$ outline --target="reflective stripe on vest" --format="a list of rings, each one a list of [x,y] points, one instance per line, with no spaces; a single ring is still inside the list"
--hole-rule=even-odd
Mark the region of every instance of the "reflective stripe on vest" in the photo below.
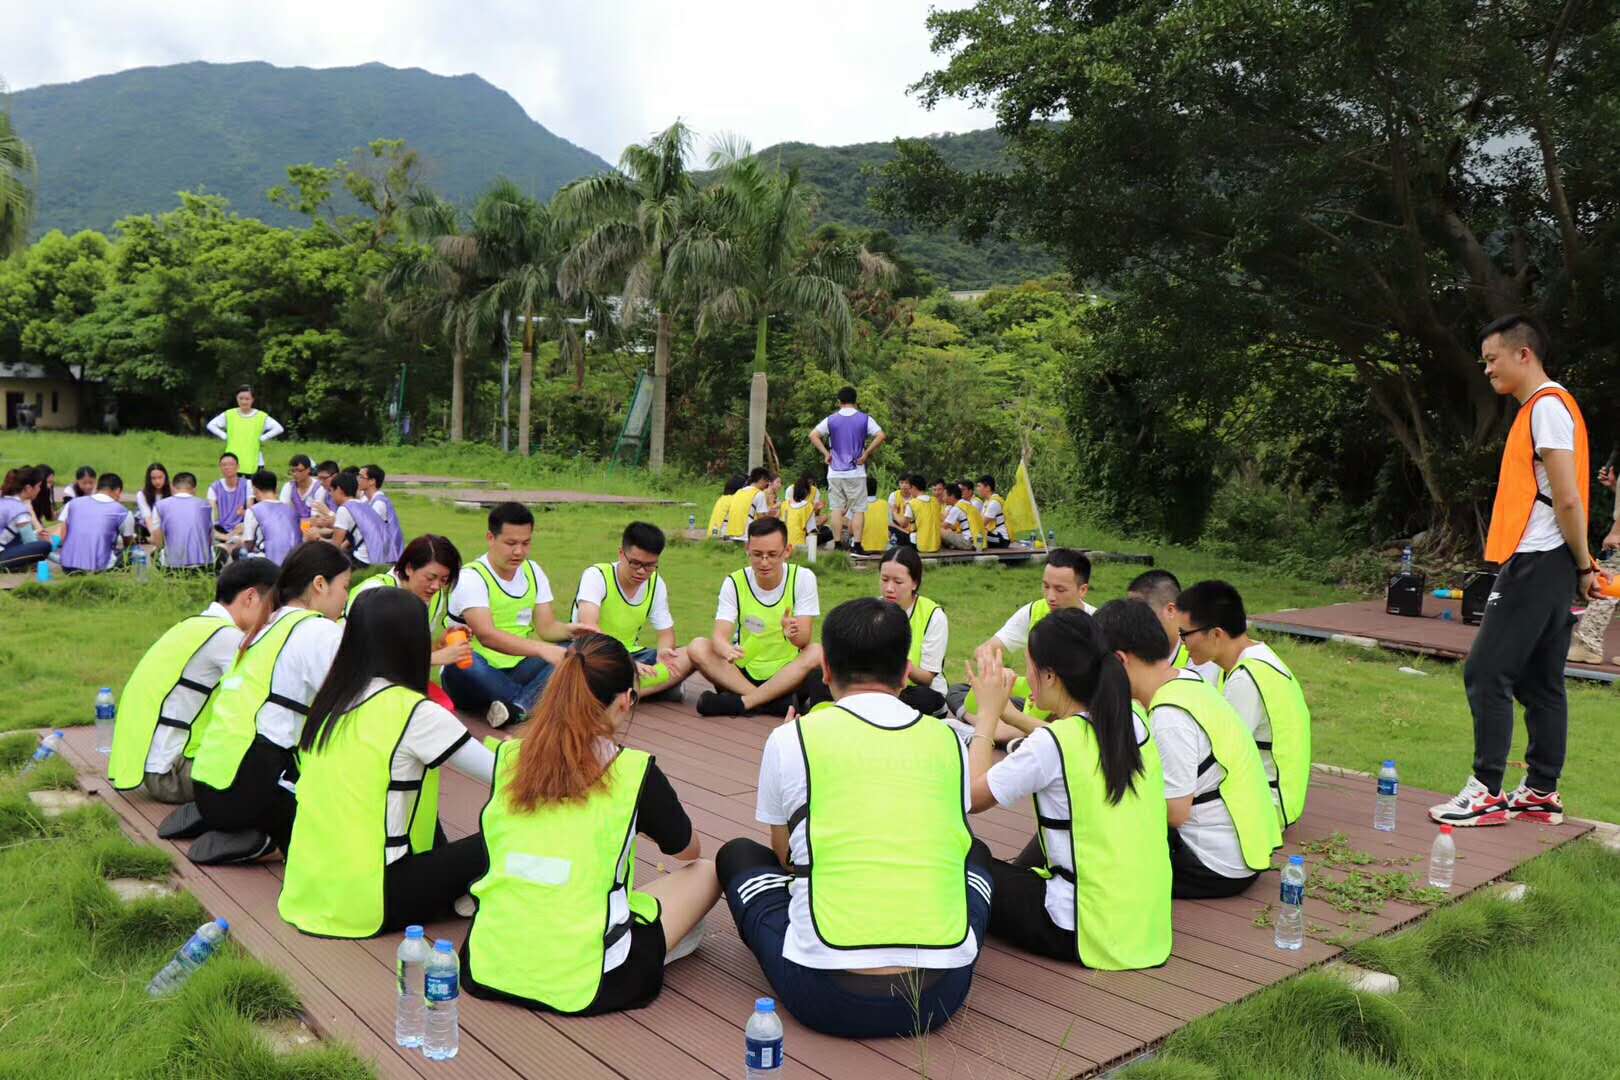
[[[930,553],[939,551],[941,546],[940,532],[941,516],[940,504],[931,498],[916,497],[908,501],[914,524],[914,543],[919,553]]]
[[[226,412],[226,427],[227,431],[226,450],[236,456],[240,466],[249,476],[256,470],[261,458],[261,448],[260,441],[266,426],[266,413],[256,410],[252,415],[244,416],[239,409],[232,408]]]
[[[192,774],[193,781],[204,783],[218,791],[226,790],[233,784],[242,760],[257,735],[257,714],[267,704],[273,702],[301,715],[307,712],[307,704],[273,695],[271,688],[275,667],[290,635],[297,626],[308,619],[322,617],[317,611],[295,610],[284,616],[238,657],[231,670],[221,681],[212,706],[212,717],[202,737],[195,757]]]
[[[791,613],[796,587],[797,565],[790,564],[785,567],[785,585],[776,604],[766,605],[754,594],[745,570],[734,571],[730,576],[737,595],[738,618],[733,640],[745,653],[739,665],[754,679],[763,682],[798,657],[799,649],[786,637],[781,624],[783,616]]]
[[[911,664],[921,666],[923,644],[928,628],[940,607],[937,603],[921,595],[916,595],[909,619],[911,638],[910,651],[908,657]]]
[[[1584,521],[1587,513],[1587,478],[1590,474],[1588,436],[1583,416],[1573,396],[1563,388],[1550,386],[1537,391],[1520,408],[1511,427],[1503,452],[1484,557],[1487,562],[1502,564],[1512,557],[1522,539],[1537,500],[1551,502],[1540,494],[1533,466],[1538,454],[1533,441],[1532,414],[1536,403],[1543,397],[1552,396],[1563,402],[1569,411],[1574,425],[1574,475],[1582,506],[1581,516]]]
[[[489,597],[491,618],[495,629],[520,638],[534,638],[532,619],[538,591],[537,581],[529,561],[525,560],[519,569],[525,581],[525,592],[520,596],[515,598],[506,593],[492,571],[482,563],[474,561],[471,568],[484,579]],[[481,642],[474,635],[472,644],[475,652],[484,658],[491,667],[504,669],[518,666],[526,657],[499,652]]]
[[[160,718],[161,707],[173,691],[182,684],[208,698],[215,687],[193,684],[182,675],[193,657],[218,633],[235,625],[231,620],[202,614],[184,620],[169,629],[144,653],[121,692],[107,776],[117,790],[129,790],[141,785],[155,732],[160,725],[192,730],[191,741],[201,734],[204,716],[211,704],[206,699],[194,719],[185,722]]]
[[[1298,820],[1305,806],[1308,790],[1311,756],[1311,716],[1299,682],[1292,674],[1260,658],[1250,657],[1239,661],[1237,669],[1247,671],[1255,682],[1271,729],[1270,744],[1257,744],[1263,758],[1270,756],[1278,778],[1273,781],[1283,828]]]
[[[531,813],[513,809],[507,790],[519,763],[522,740],[508,740],[498,747],[493,788],[481,816],[481,831],[488,858],[488,872],[470,887],[478,905],[466,941],[467,970],[476,984],[566,1013],[583,1011],[595,998],[602,979],[606,952],[629,931],[634,915],[651,922],[660,913],[657,899],[634,891],[637,804],[651,758],[640,750],[620,749],[600,781],[581,800],[537,805]]]
[[[617,579],[614,563],[599,563],[592,566],[604,577],[605,595],[599,605],[598,626],[602,633],[621,642],[630,653],[638,651],[638,634],[649,619],[658,576],[654,571],[644,584],[642,600],[634,605],[624,596]],[[580,602],[576,591],[570,619],[578,620]]]
[[[959,738],[948,726],[918,714],[902,729],[875,725],[846,708],[827,703],[796,721],[806,769],[808,800],[803,810],[809,867],[794,867],[794,875],[808,878],[810,919],[818,939],[830,949],[915,948],[949,949],[961,945],[968,935],[967,856],[972,841],[963,804],[964,752]]]
[[[1069,834],[1071,871],[1053,865],[1048,855],[1047,872],[1064,877],[1074,885],[1078,959],[1087,967],[1104,970],[1124,970],[1159,966],[1167,960],[1172,946],[1171,879],[1167,816],[1161,759],[1151,735],[1140,745],[1142,769],[1117,805],[1109,804],[1095,733],[1086,718],[1073,716],[1054,721],[1048,728],[1059,747],[1070,814],[1069,821],[1046,818],[1036,809],[1043,852],[1046,828]]]
[[[437,769],[425,773],[434,783],[392,780],[392,761],[415,710],[427,698],[406,687],[390,686],[368,697],[346,713],[327,720],[328,741],[316,751],[300,752],[297,809],[278,907],[282,919],[306,933],[339,938],[369,938],[382,927],[384,915],[384,876],[389,848],[407,846],[412,854],[431,850],[437,818]],[[390,791],[413,791],[417,797],[405,836],[390,836],[386,825]]]
[[[1221,800],[1232,818],[1246,866],[1255,871],[1270,869],[1272,852],[1282,844],[1281,830],[1263,764],[1251,733],[1231,705],[1207,682],[1178,678],[1164,684],[1152,699],[1152,707],[1171,704],[1189,713],[1211,742],[1211,757],[1199,765],[1200,776],[1217,763],[1225,772],[1219,787],[1194,798],[1194,803]]]

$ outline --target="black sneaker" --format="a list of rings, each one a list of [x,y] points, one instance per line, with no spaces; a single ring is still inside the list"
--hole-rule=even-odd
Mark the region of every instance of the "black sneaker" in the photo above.
[[[251,863],[268,854],[274,847],[274,843],[266,833],[253,829],[228,832],[216,830],[204,833],[191,844],[187,853],[189,860],[198,865],[215,865]]]
[[[209,826],[203,818],[195,802],[189,802],[178,807],[168,815],[158,827],[158,836],[163,839],[171,840],[196,838],[209,830]]]
[[[748,711],[757,715],[766,715],[778,717],[786,717],[793,705],[795,695],[789,694],[762,704]]]
[[[700,716],[743,716],[747,711],[739,694],[725,691],[705,691],[699,698],[696,704],[696,710]]]

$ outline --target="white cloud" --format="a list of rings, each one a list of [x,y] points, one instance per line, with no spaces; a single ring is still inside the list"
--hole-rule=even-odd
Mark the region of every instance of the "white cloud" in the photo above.
[[[197,0],[17,0],[0,5],[0,73],[14,89],[175,62],[261,60],[284,66],[335,67],[375,61],[450,75],[474,72],[513,95],[537,122],[613,162],[623,146],[682,117],[705,136],[727,132],[747,136],[757,148],[785,140],[838,144],[986,127],[994,121],[988,113],[952,101],[929,113],[905,89],[943,61],[929,52],[926,0],[713,0],[681,5],[650,0],[442,0],[284,0],[248,7]]]

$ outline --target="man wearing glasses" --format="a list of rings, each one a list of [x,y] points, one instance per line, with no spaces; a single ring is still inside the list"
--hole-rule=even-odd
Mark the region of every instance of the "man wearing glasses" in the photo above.
[[[685,650],[678,648],[665,582],[657,571],[666,537],[657,526],[644,522],[632,522],[623,532],[618,561],[592,565],[583,570],[573,605],[572,620],[581,627],[593,628],[622,642],[637,665],[641,696],[667,692],[680,684],[694,670]],[[650,626],[656,636],[656,647],[641,647],[638,638],[644,626]]]
[[[1248,636],[1245,605],[1237,589],[1225,581],[1202,581],[1181,592],[1175,602],[1179,636],[1194,665],[1215,664],[1220,672],[1219,688],[1252,734],[1260,753],[1282,827],[1286,829],[1303,814],[1308,789],[1311,757],[1311,717],[1298,680],[1271,647]]]
[[[700,696],[696,710],[703,716],[745,715],[756,712],[785,717],[795,694],[803,690],[804,708],[830,698],[820,674],[823,650],[813,640],[814,619],[820,614],[817,581],[812,571],[786,562],[790,552],[785,521],[772,517],[756,519],[746,530],[747,568],[733,572],[722,582],[713,633],[690,642],[687,652],[694,664],[717,688]]]

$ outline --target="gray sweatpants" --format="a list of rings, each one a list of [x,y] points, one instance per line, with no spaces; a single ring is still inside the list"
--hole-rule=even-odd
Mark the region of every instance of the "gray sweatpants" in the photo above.
[[[194,801],[194,791],[191,777],[192,759],[181,756],[166,773],[145,773],[142,787],[156,801],[168,804],[182,804]]]

